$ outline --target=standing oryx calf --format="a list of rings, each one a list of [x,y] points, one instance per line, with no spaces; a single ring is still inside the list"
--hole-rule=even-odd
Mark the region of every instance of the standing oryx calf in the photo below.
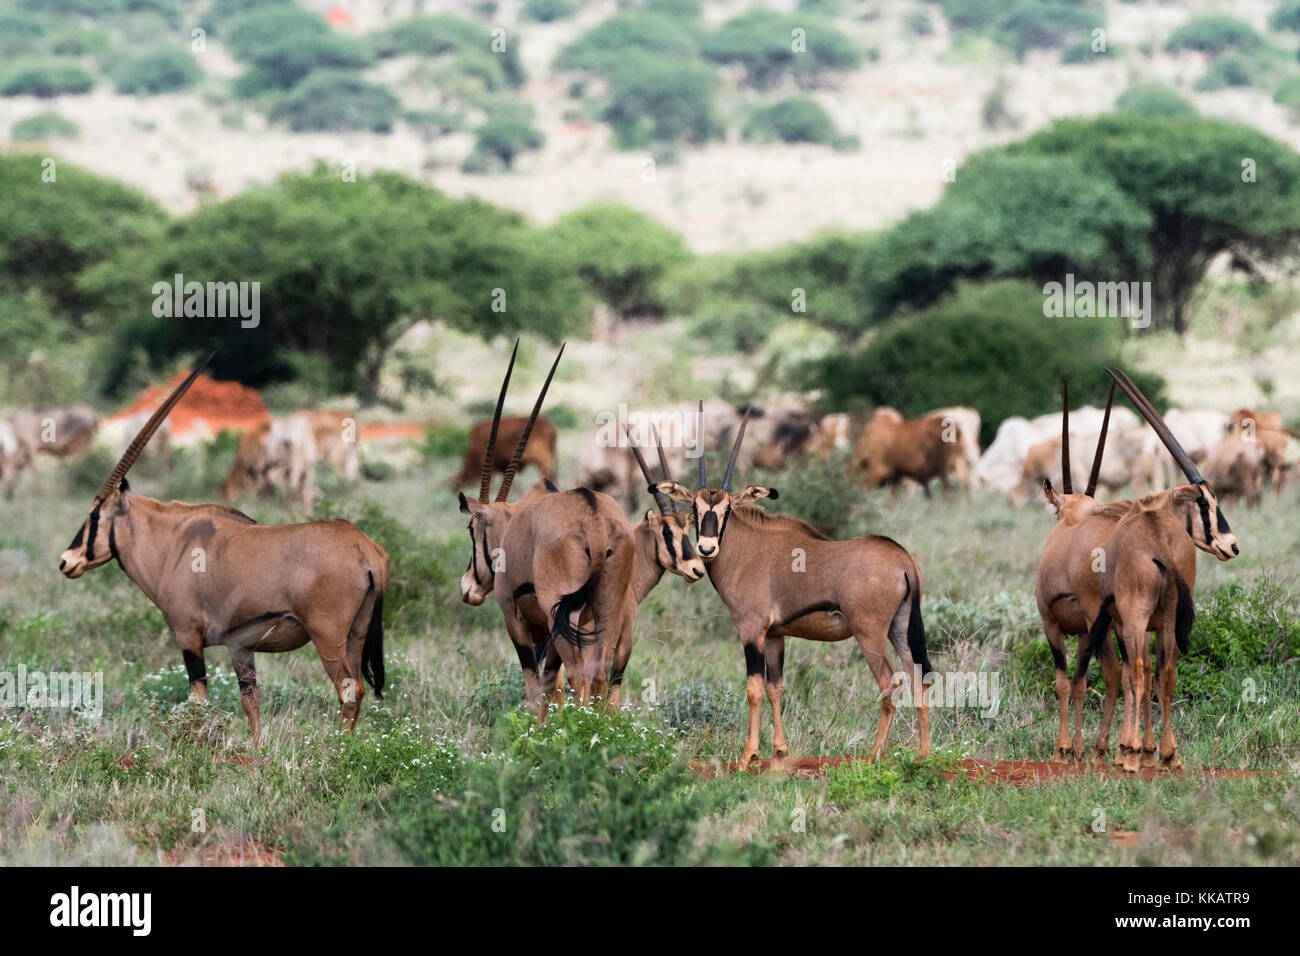
[[[748,734],[741,761],[745,765],[758,754],[761,702],[765,690],[773,712],[775,757],[788,755],[781,713],[785,637],[837,642],[854,636],[861,647],[880,690],[880,716],[872,752],[873,759],[882,756],[895,709],[893,694],[906,673],[917,709],[920,757],[929,753],[929,715],[922,678],[931,671],[920,607],[922,582],[919,566],[907,551],[889,538],[872,536],[843,541],[829,540],[796,518],[769,514],[751,503],[763,498],[777,499],[776,489],[753,484],[734,494],[728,491],[745,428],[743,420],[720,489],[708,488],[703,457],[699,460],[699,487],[693,492],[673,480],[659,482],[654,489],[676,500],[691,504],[698,548],[714,586],[732,616],[744,648],[747,672]],[[896,672],[887,655],[891,642],[903,668]]]
[[[1119,738],[1118,761],[1128,773],[1155,764],[1157,754],[1150,711],[1153,681],[1159,698],[1163,731],[1160,747],[1160,763],[1169,770],[1181,766],[1170,718],[1179,652],[1186,652],[1195,614],[1192,596],[1196,572],[1197,547],[1226,562],[1239,554],[1239,546],[1210,487],[1146,398],[1122,372],[1107,370],[1156,432],[1191,482],[1140,498],[1119,521],[1105,547],[1105,563],[1100,576],[1101,610],[1090,631],[1095,651],[1113,626],[1118,631],[1125,705]],[[1152,670],[1148,632],[1156,631],[1158,680]],[[1142,733],[1138,724],[1138,707],[1141,711]]]
[[[291,651],[312,641],[339,697],[343,729],[353,730],[364,692],[363,677],[381,697],[384,684],[382,606],[389,579],[389,560],[383,549],[353,525],[341,520],[265,527],[226,505],[170,503],[128,494],[126,474],[155,431],[209,361],[210,354],[151,416],[94,498],[88,518],[61,557],[59,570],[73,579],[114,559],[159,610],[181,649],[193,696],[206,700],[205,647],[228,646],[255,743],[260,736],[254,653]]]

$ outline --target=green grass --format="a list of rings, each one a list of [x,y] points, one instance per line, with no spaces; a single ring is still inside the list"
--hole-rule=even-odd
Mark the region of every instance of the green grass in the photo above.
[[[1050,760],[1057,736],[1050,666],[1032,602],[1033,572],[1051,520],[1040,509],[957,495],[889,502],[887,494],[856,493],[828,502],[834,484],[817,472],[771,477],[784,493],[770,508],[810,516],[843,534],[884,533],[909,546],[923,567],[931,655],[940,670],[997,674],[1002,699],[994,717],[968,707],[933,711],[934,758],[916,765],[914,716],[900,709],[883,762],[853,763],[821,779],[737,775],[704,782],[688,769],[689,761],[738,757],[745,736],[744,659],[727,614],[711,587],[667,577],[641,607],[621,713],[565,709],[543,728],[521,707],[522,679],[494,601],[477,610],[459,603],[457,581],[467,559],[464,522],[445,483],[459,462],[444,455],[318,510],[350,517],[388,549],[395,565],[386,636],[389,687],[382,702],[368,696],[356,736],[336,732],[336,699],[313,650],[258,657],[267,742],[252,764],[248,733],[225,650],[210,650],[211,703],[189,704],[179,654],[158,613],[114,564],[70,582],[57,575],[57,555],[84,518],[90,500],[77,469],[48,468],[0,509],[0,668],[103,670],[106,702],[102,719],[18,708],[0,716],[0,863],[158,863],[168,851],[188,854],[252,839],[276,849],[288,863],[715,864],[1209,864],[1300,863],[1300,801],[1294,779],[1300,760],[1300,668],[1296,667],[1295,562],[1300,540],[1300,492],[1293,487],[1261,509],[1231,511],[1244,554],[1230,563],[1198,559],[1198,627],[1181,673],[1174,725],[1186,765],[1275,770],[1279,775],[1240,779],[1165,778],[1150,782],[1093,776],[1022,788],[949,782],[943,772],[957,758]],[[791,756],[866,755],[875,734],[877,691],[856,642],[821,645],[792,640],[787,647],[785,718]],[[137,491],[174,488],[197,498],[221,467],[196,454],[170,476],[141,469]],[[1085,713],[1085,737],[1095,735],[1101,685],[1096,679]],[[292,520],[274,503],[246,502],[259,521]],[[770,755],[770,715],[764,706],[761,756]]]

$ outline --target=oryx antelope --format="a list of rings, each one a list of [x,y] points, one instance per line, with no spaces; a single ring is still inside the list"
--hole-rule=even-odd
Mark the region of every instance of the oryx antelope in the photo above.
[[[1210,487],[1146,398],[1122,372],[1106,370],[1152,426],[1190,482],[1140,498],[1118,522],[1106,545],[1100,578],[1101,608],[1090,632],[1095,653],[1113,626],[1118,633],[1125,704],[1117,757],[1126,772],[1135,772],[1140,765],[1155,765],[1157,754],[1150,711],[1153,680],[1159,697],[1163,730],[1159,753],[1160,764],[1168,769],[1181,766],[1170,718],[1179,652],[1186,651],[1195,613],[1191,592],[1195,583],[1197,547],[1226,562],[1239,553],[1239,546]],[[1158,680],[1151,666],[1148,632],[1156,631]],[[1138,706],[1141,710],[1142,732],[1138,724]]]
[[[896,496],[898,484],[909,479],[920,484],[929,496],[929,480],[937,478],[946,491],[950,488],[950,475],[962,489],[967,487],[966,452],[961,424],[954,418],[924,417],[906,420],[894,408],[882,407],[877,409],[864,428],[853,451],[851,471],[861,473],[870,488],[889,484]]]
[[[508,416],[497,421],[478,421],[473,427],[460,471],[452,480],[452,488],[457,490],[471,483],[477,476],[486,451],[491,429],[495,424],[498,438],[508,446],[516,444],[530,419],[523,416]],[[536,467],[544,479],[554,481],[556,476],[556,430],[554,425],[544,417],[539,417],[531,426],[530,436],[525,447],[518,468],[531,464]],[[498,460],[493,466],[499,471],[504,471],[506,463]]]
[[[12,426],[7,420],[0,419],[0,493],[7,500],[12,498],[14,483],[18,475],[30,462],[25,449],[19,442]]]
[[[1064,761],[1072,754],[1077,759],[1083,758],[1082,707],[1086,692],[1088,664],[1091,656],[1090,629],[1100,609],[1101,602],[1096,555],[1105,545],[1118,521],[1131,508],[1131,502],[1100,503],[1094,497],[1102,464],[1114,391],[1112,387],[1084,493],[1073,493],[1074,472],[1071,468],[1068,385],[1063,385],[1062,434],[1060,444],[1062,487],[1058,493],[1047,478],[1043,480],[1043,492],[1056,511],[1057,521],[1046,541],[1038,569],[1035,591],[1036,603],[1053,658],[1059,714],[1059,729],[1055,760]],[[1109,743],[1109,730],[1120,685],[1120,671],[1113,647],[1105,641],[1096,649],[1104,670],[1105,690],[1102,719],[1093,756],[1103,763]],[[1074,678],[1068,677],[1064,649],[1067,634],[1078,638]],[[1070,709],[1074,720],[1073,739],[1070,734]]]
[[[381,696],[384,683],[382,606],[389,579],[389,559],[381,547],[350,523],[342,520],[264,527],[229,506],[161,501],[128,493],[126,475],[154,432],[207,364],[210,354],[151,416],[94,498],[88,517],[59,561],[60,572],[73,579],[114,559],[160,611],[182,651],[193,696],[206,700],[205,647],[228,646],[255,742],[261,737],[254,653],[291,651],[312,641],[338,694],[343,729],[353,730],[364,694],[363,679]]]
[[[22,410],[14,412],[9,419],[17,440],[29,457],[39,452],[63,458],[78,453],[89,447],[97,434],[100,422],[99,414],[87,404],[67,405],[34,411]]]
[[[777,499],[777,489],[751,484],[735,494],[729,490],[746,423],[742,421],[720,488],[709,488],[703,458],[699,463],[698,487],[693,492],[674,480],[661,481],[652,487],[671,498],[691,505],[698,549],[716,591],[730,612],[745,651],[749,724],[742,765],[757,757],[761,704],[765,692],[773,711],[773,755],[784,758],[788,752],[781,712],[785,637],[834,642],[856,637],[880,690],[880,717],[871,754],[876,759],[883,753],[895,708],[893,694],[906,674],[917,710],[920,756],[929,753],[929,715],[922,678],[931,671],[920,607],[922,583],[919,566],[907,551],[889,538],[874,536],[831,541],[794,517],[769,514],[753,503],[763,498]],[[900,660],[901,674],[889,661],[888,648],[891,642]]]
[[[248,491],[267,497],[277,490],[285,501],[296,502],[310,512],[315,500],[315,468],[318,461],[325,460],[349,483],[355,482],[360,474],[356,421],[347,413],[332,411],[305,411],[265,421],[241,433],[232,467],[218,490],[223,499],[234,500]]]
[[[544,478],[515,504],[507,502],[510,487],[564,348],[555,360],[507,466],[495,501],[488,501],[500,415],[518,347],[517,343],[503,382],[484,452],[478,501],[458,493],[461,512],[468,514],[472,550],[469,564],[461,580],[461,599],[476,607],[494,592],[524,673],[527,701],[538,702],[553,689],[559,662],[564,665],[581,704],[593,696],[606,696],[610,659],[625,626],[630,628],[635,606],[630,599],[635,547],[625,516],[613,499],[584,488],[562,493]]]

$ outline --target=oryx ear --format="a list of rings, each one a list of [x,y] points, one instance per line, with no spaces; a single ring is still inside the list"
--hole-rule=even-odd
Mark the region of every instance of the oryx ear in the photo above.
[[[1050,479],[1043,479],[1043,489],[1046,500],[1052,505],[1058,518],[1063,504],[1063,496],[1053,488]]]
[[[644,520],[649,523],[654,523],[654,521],[660,517],[659,512],[653,509],[648,509],[645,513]]]
[[[777,489],[761,485],[750,485],[732,496],[732,505],[744,504],[764,498],[775,500],[780,499]]]
[[[660,481],[648,487],[650,493],[658,492],[666,495],[672,499],[684,503],[691,503],[694,498],[693,493],[684,486],[675,481]]]

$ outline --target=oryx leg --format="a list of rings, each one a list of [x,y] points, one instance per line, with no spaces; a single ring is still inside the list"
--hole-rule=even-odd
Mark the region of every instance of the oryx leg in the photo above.
[[[886,629],[875,622],[858,620],[849,622],[878,685],[880,693],[880,716],[871,754],[871,760],[879,759],[883,754],[896,708],[893,698],[894,691],[901,681],[902,675],[895,671],[888,657],[887,648]]]
[[[1071,688],[1064,651],[1065,643],[1065,634],[1055,621],[1048,619],[1043,621],[1044,629],[1053,660],[1055,677],[1054,687],[1058,705],[1058,739],[1054,760],[1058,762],[1065,762],[1070,757],[1069,708]]]
[[[190,696],[201,701],[208,701],[207,679],[202,635],[197,632],[174,633],[177,641],[181,648],[183,661],[187,672]]]
[[[623,622],[617,642],[615,646],[611,663],[610,690],[610,702],[613,707],[618,707],[621,702],[621,687],[634,642],[633,628],[634,618],[630,615],[626,615]]]
[[[539,678],[533,634],[524,621],[517,614],[506,616],[507,631],[515,650],[523,673],[525,686],[525,703],[532,705],[538,703],[542,695]]]
[[[1077,761],[1085,758],[1085,747],[1082,729],[1082,712],[1087,689],[1087,672],[1091,656],[1090,636],[1086,633],[1079,637],[1076,652],[1076,661],[1075,672],[1070,684],[1070,700],[1074,725],[1071,746],[1073,756]]]
[[[261,742],[260,710],[253,651],[249,648],[230,646],[232,666],[237,677],[242,707],[250,724],[253,746],[259,746]]]
[[[1168,620],[1160,637],[1158,656],[1158,688],[1162,727],[1162,732],[1159,750],[1161,766],[1166,769],[1179,769],[1182,765],[1172,728],[1171,709],[1176,685],[1178,652],[1172,620]],[[1167,614],[1166,618],[1173,619],[1173,614]]]
[[[766,668],[765,655],[765,626],[761,625],[741,631],[741,637],[746,665],[746,697],[749,718],[746,742],[740,763],[744,767],[757,757],[759,744],[761,708]]]
[[[1107,633],[1101,647],[1099,654],[1105,685],[1105,692],[1102,715],[1094,754],[1096,761],[1102,764],[1106,762],[1110,736],[1110,729],[1122,679],[1121,671],[1114,644],[1114,638],[1111,633]]]
[[[909,682],[914,705],[916,709],[918,733],[918,757],[924,759],[930,753],[930,720],[928,694],[929,689],[925,682],[925,675],[913,659],[910,646],[907,639],[907,633],[910,622],[911,606],[905,599],[896,612],[889,626],[889,640],[893,644],[903,672]],[[892,682],[897,686],[897,676]]]
[[[773,724],[773,758],[785,758],[788,754],[788,747],[783,727],[782,716],[783,671],[784,663],[785,639],[783,635],[769,635],[765,641],[764,655],[765,671],[765,689],[767,698],[772,710]]]
[[[327,674],[335,686],[341,708],[340,724],[343,730],[353,733],[364,692],[359,669],[353,672],[348,657],[347,633],[338,633],[338,626],[318,619],[301,622],[309,634]]]
[[[1140,709],[1142,724],[1142,752],[1140,762],[1141,766],[1154,766],[1156,762],[1156,747],[1151,710],[1151,702],[1155,679],[1155,673],[1152,665],[1149,636],[1145,631],[1142,635],[1140,650],[1143,657],[1143,665],[1142,670],[1144,685],[1139,688],[1140,698]]]
[[[631,536],[626,536],[609,550],[591,606],[594,617],[591,627],[597,630],[596,639],[597,665],[593,677],[593,694],[617,706],[617,699],[610,700],[609,682],[612,665],[620,644],[626,641],[626,655],[630,656],[633,628],[637,604],[629,586],[635,561],[635,548]],[[619,672],[620,681],[627,662],[625,657]]]
[[[1125,650],[1122,666],[1122,682],[1124,697],[1124,710],[1119,737],[1119,751],[1116,759],[1126,772],[1134,772],[1138,770],[1141,753],[1141,737],[1139,719],[1140,697],[1146,684],[1141,644],[1145,634],[1139,631],[1136,636],[1130,626],[1121,625],[1119,629]]]

